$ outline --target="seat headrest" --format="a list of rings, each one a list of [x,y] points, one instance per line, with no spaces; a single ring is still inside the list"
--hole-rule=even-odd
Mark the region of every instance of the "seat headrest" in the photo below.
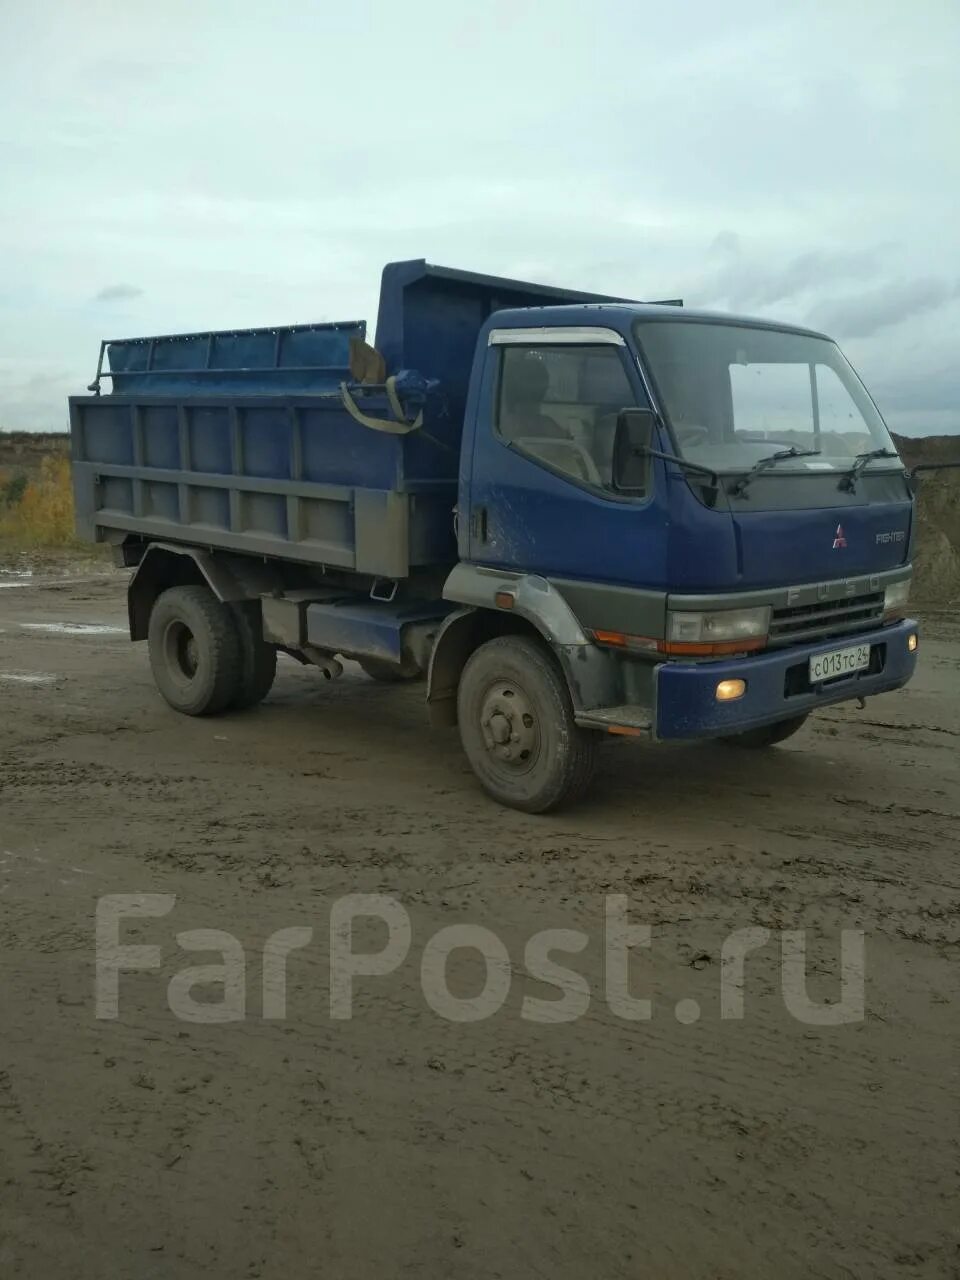
[[[504,380],[504,390],[508,399],[516,404],[542,403],[545,399],[549,384],[549,373],[543,361],[531,353],[525,353],[520,359],[510,362],[507,375]]]

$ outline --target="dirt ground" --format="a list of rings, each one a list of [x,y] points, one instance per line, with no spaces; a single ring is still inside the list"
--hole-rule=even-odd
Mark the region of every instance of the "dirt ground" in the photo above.
[[[258,710],[209,721],[178,718],[154,694],[145,648],[125,640],[124,579],[111,573],[64,580],[0,578],[0,1277],[345,1278],[719,1279],[960,1277],[960,1025],[956,1006],[960,900],[960,627],[946,614],[927,623],[919,675],[909,688],[856,709],[826,710],[783,748],[763,754],[610,742],[593,796],[573,813],[536,819],[501,809],[481,796],[452,736],[426,728],[420,686],[378,687],[354,669],[332,684],[286,660],[271,698]],[[457,922],[493,930],[508,948],[510,993],[497,1015],[474,1023],[445,1021],[426,1004],[419,959],[436,930]],[[356,892],[390,895],[412,919],[411,954],[391,975],[358,978],[352,1020],[331,1018],[329,940],[332,903]],[[182,950],[176,934],[197,928],[227,930],[245,948],[246,1018],[213,1026],[177,1019],[167,1005],[167,982],[189,966],[219,962],[219,954]],[[123,922],[121,942],[158,945],[161,969],[121,974],[118,1018],[95,1017],[95,909],[104,894],[175,894],[168,916]],[[810,999],[838,999],[841,929],[866,933],[865,1019],[817,1027],[789,1015],[782,996],[780,930],[805,930]],[[581,930],[590,940],[581,954],[554,957],[589,982],[590,1008],[578,1020],[550,1025],[521,1017],[523,997],[559,998],[561,991],[529,976],[525,945],[541,929]],[[609,1007],[603,967],[604,899],[626,894],[632,921],[652,926],[651,946],[631,952],[631,990],[654,1001],[650,1020],[629,1021]],[[286,1018],[262,1017],[260,952],[273,930],[309,927],[314,939],[290,955]],[[747,958],[742,1021],[720,1018],[721,948],[733,930],[762,926],[772,938]],[[451,957],[450,991],[473,996],[485,980],[476,952]],[[371,924],[356,949],[379,950],[386,929]]]

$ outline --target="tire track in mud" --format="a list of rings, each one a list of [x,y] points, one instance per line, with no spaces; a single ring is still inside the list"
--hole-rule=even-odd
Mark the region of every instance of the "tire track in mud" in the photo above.
[[[898,931],[919,941],[956,945],[958,898],[960,886],[955,882],[917,883],[915,857],[946,847],[955,828],[953,813],[893,802],[883,806],[861,798],[833,796],[832,803],[885,821],[870,826],[830,824],[828,847],[838,851],[834,860],[823,856],[824,839],[817,827],[782,823],[769,834],[816,844],[819,853],[777,860],[762,852],[757,866],[744,859],[736,845],[703,845],[689,850],[687,872],[666,871],[662,859],[677,860],[671,845],[644,841],[631,849],[630,860],[590,838],[525,842],[514,849],[492,846],[487,835],[457,835],[458,861],[437,866],[435,844],[453,828],[433,825],[430,854],[423,854],[423,832],[398,809],[378,807],[374,819],[368,809],[304,802],[291,829],[285,807],[270,809],[268,782],[246,787],[246,801],[258,796],[262,804],[237,811],[233,798],[212,795],[206,779],[181,775],[149,775],[96,764],[64,763],[3,767],[4,794],[9,804],[54,787],[82,792],[87,813],[110,812],[120,793],[130,809],[127,839],[104,846],[119,854],[131,843],[138,845],[144,865],[158,869],[236,875],[239,883],[267,889],[290,888],[301,875],[315,873],[327,886],[352,869],[388,873],[376,883],[383,889],[421,870],[416,901],[451,896],[445,882],[472,878],[485,884],[484,894],[461,892],[458,903],[476,908],[491,893],[491,872],[503,868],[502,888],[554,895],[558,901],[622,892],[648,897],[655,886],[659,919],[735,920],[746,907],[750,923],[781,929],[790,918],[828,924],[848,913],[861,927]],[[896,852],[905,854],[899,875],[875,872],[867,862],[847,862],[840,850],[870,853],[883,848],[887,866]],[[151,837],[154,823],[168,819],[173,810],[207,810],[201,820],[177,825],[160,845]],[[793,893],[786,882],[792,867],[804,877]],[[934,818],[936,826],[918,835],[916,818]],[[865,910],[864,881],[875,885],[871,906]]]

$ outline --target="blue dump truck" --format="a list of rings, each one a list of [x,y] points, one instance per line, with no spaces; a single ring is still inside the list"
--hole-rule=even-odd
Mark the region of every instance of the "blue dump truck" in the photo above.
[[[677,740],[717,739],[740,748],[764,748],[785,740],[819,707],[897,689],[910,679],[917,659],[918,627],[908,616],[914,488],[875,405],[833,340],[794,326],[575,292],[410,262],[384,268],[375,344],[360,321],[105,341],[90,394],[70,399],[76,511],[81,535],[113,544],[118,562],[135,569],[129,587],[130,638],[147,641],[155,681],[170,707],[188,715],[208,715],[256,705],[271,689],[279,651],[334,678],[352,658],[376,681],[425,678],[428,715],[434,726],[454,726],[482,788],[506,806],[542,813],[585,792],[603,734]]]

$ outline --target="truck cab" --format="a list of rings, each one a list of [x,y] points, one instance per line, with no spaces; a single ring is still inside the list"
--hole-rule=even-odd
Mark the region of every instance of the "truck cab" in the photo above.
[[[901,686],[916,663],[916,624],[904,619],[910,576],[912,489],[882,418],[854,372],[829,337],[801,328],[674,307],[601,304],[501,312],[489,319],[480,335],[467,407],[460,482],[459,565],[448,584],[451,595],[475,603],[534,575],[567,606],[595,651],[584,664],[582,651],[566,664],[571,686],[592,666],[608,706],[583,709],[577,721],[660,738],[722,738],[743,745],[767,745],[796,730],[814,707]]]

